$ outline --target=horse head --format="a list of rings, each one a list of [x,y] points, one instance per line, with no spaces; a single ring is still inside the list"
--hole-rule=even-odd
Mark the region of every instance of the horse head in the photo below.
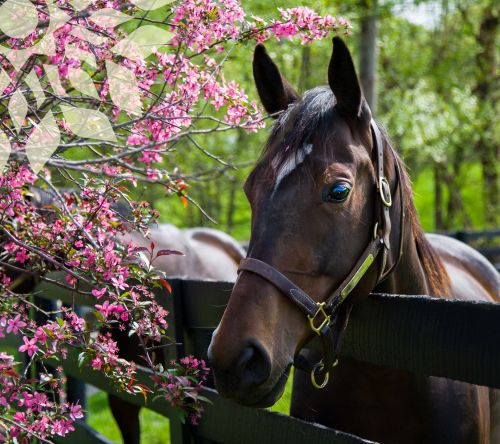
[[[385,255],[367,253],[367,244],[378,248],[385,236],[389,244],[390,219],[385,222],[385,233],[380,233],[378,200],[383,199],[390,200],[390,189],[380,190],[378,162],[377,138],[370,110],[363,96],[349,51],[340,38],[334,38],[334,47],[328,70],[329,86],[313,88],[300,97],[280,73],[262,45],[256,47],[253,64],[254,77],[259,95],[266,110],[270,113],[280,112],[262,156],[246,181],[244,189],[252,208],[251,236],[246,265],[240,267],[240,273],[220,324],[213,336],[209,352],[217,387],[221,394],[246,405],[265,406],[273,404],[281,395],[294,358],[313,334],[310,327],[324,327],[323,314],[305,316],[302,304],[313,306],[328,300],[344,282],[343,291],[349,283],[349,303],[369,294],[377,283],[384,268]],[[391,156],[381,170],[394,171],[395,157]],[[292,303],[283,295],[288,289],[300,296]],[[394,177],[384,183],[394,188]],[[336,315],[341,316],[345,307],[340,307]]]

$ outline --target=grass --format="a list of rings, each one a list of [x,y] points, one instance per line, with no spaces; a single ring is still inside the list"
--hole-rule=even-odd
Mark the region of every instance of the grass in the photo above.
[[[113,418],[107,402],[107,397],[104,392],[100,391],[89,397],[88,402],[88,424],[109,439],[117,443],[121,443],[121,436],[118,427]],[[166,444],[170,442],[169,427],[169,423],[168,419],[156,413],[146,409],[141,409],[140,417],[141,425],[141,444]],[[280,399],[270,410],[287,414],[289,413],[291,394],[291,385],[292,377],[290,377],[283,395]]]
[[[121,443],[121,435],[108,406],[107,397],[106,393],[100,391],[89,397],[88,404],[88,424],[109,439],[117,443]],[[168,419],[154,412],[147,409],[141,409],[140,415],[141,427],[141,444],[164,444],[170,442],[169,421]]]

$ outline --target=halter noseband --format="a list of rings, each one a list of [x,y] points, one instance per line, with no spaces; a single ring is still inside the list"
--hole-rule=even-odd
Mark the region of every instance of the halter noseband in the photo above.
[[[377,203],[375,207],[376,219],[372,239],[359,258],[351,271],[328,299],[323,302],[317,302],[271,265],[254,258],[246,258],[241,260],[238,272],[251,272],[263,278],[272,284],[297,307],[307,316],[312,331],[320,337],[323,350],[323,357],[318,363],[311,363],[303,354],[297,354],[294,359],[295,367],[310,372],[313,386],[317,388],[324,388],[328,382],[330,369],[336,365],[346,327],[349,319],[352,303],[346,303],[348,297],[369,269],[381,251],[382,253],[382,263],[378,277],[377,284],[386,278],[397,266],[401,257],[403,240],[404,210],[402,191],[400,165],[395,157],[395,161],[401,209],[401,220],[399,242],[399,251],[395,262],[389,270],[385,270],[390,243],[391,223],[389,210],[392,205],[392,198],[389,184],[384,174],[384,152],[381,133],[373,118],[371,124],[372,137],[377,159]],[[322,383],[317,381],[318,376],[322,377]],[[341,311],[342,306],[346,309]]]

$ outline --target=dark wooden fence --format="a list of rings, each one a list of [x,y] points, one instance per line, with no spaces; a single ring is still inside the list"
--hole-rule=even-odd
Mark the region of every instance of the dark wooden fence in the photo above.
[[[386,295],[373,295],[354,308],[342,352],[346,356],[381,365],[408,370],[427,376],[441,376],[500,389],[500,304],[441,300],[422,296]],[[135,404],[153,410],[170,419],[171,442],[175,444],[198,442],[237,443],[316,443],[351,444],[370,443],[361,438],[266,410],[245,408],[223,399],[211,388],[205,388],[203,394],[213,402],[205,406],[205,412],[198,426],[194,427],[181,424],[168,402],[160,398],[145,404],[142,397],[115,392],[104,377],[88,368],[78,368],[75,351],[63,364],[66,373]],[[171,280],[173,293],[158,292],[157,298],[170,312],[170,333],[179,345],[170,348],[168,359],[194,354],[199,357],[206,357],[206,352],[213,330],[218,323],[227,303],[232,287],[230,283]],[[40,296],[65,303],[93,306],[95,301],[92,297],[75,299],[73,294],[56,286],[44,283],[39,286]],[[101,436],[84,423],[79,423],[76,431],[66,439],[58,439],[57,442],[98,443],[110,443],[107,439]],[[151,386],[148,369],[139,368],[138,379],[146,385]],[[491,236],[500,236],[500,230],[491,232]],[[479,239],[473,236],[464,240],[471,242]]]
[[[477,384],[500,388],[500,305],[481,302],[448,301],[419,296],[373,295],[355,307],[346,337],[342,355],[382,365],[410,370],[423,375],[444,376]],[[203,393],[212,401],[197,427],[186,426],[179,423],[170,405],[164,400],[149,401],[145,407],[170,418],[171,443],[207,442],[234,443],[342,443],[368,443],[360,438],[273,412],[242,407],[220,398],[214,390],[207,388]],[[192,353],[204,357],[213,330],[222,315],[232,287],[229,283],[172,280],[173,294],[159,293],[158,297],[170,311],[172,333],[179,344],[172,352],[171,357]],[[88,368],[78,368],[75,351],[63,364],[66,373],[135,404],[145,406],[143,398],[113,391],[106,378]],[[109,442],[81,423],[74,435],[58,442],[98,443]],[[61,300],[70,305],[73,301],[73,295],[57,287],[44,284],[41,289],[45,297]],[[138,378],[143,384],[151,386],[148,370],[139,368]],[[93,299],[79,299],[79,304],[94,304]]]
[[[473,247],[487,258],[500,273],[500,230],[498,229],[491,230],[477,231],[457,231],[444,233],[447,235],[455,238]]]

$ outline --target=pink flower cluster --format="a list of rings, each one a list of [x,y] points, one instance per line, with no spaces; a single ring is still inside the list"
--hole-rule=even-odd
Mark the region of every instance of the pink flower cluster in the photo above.
[[[179,362],[171,361],[172,367],[165,373],[159,373],[152,377],[153,380],[158,386],[159,391],[175,406],[182,407],[182,411],[192,425],[196,425],[203,411],[203,407],[199,400],[205,400],[200,394],[201,387],[208,375],[209,371],[204,362],[191,356],[181,358]]]
[[[172,23],[176,25],[175,29],[177,34],[173,44],[182,45],[186,45],[190,50],[198,52],[208,49],[215,43],[220,42],[224,42],[231,39],[238,39],[245,19],[245,13],[241,6],[239,1],[235,0],[214,1],[212,0],[188,0],[182,2],[175,10],[175,14]]]
[[[296,7],[298,8],[280,9],[281,20],[276,20],[272,23],[271,30],[273,35],[278,39],[284,37],[290,38],[300,34],[301,43],[305,44],[318,39],[322,39],[328,36],[331,32],[339,29],[343,29],[345,34],[348,34],[351,27],[350,23],[341,16],[338,20],[329,14],[322,16],[318,15],[314,10],[306,7]]]
[[[49,374],[43,375],[44,382],[35,384],[16,372],[14,358],[4,352],[0,352],[0,418],[0,441],[29,442],[34,438],[38,440],[45,440],[54,435],[64,436],[75,429],[72,424],[75,420],[83,417],[83,412],[80,404],[58,403],[54,401],[54,395],[60,391],[59,379]]]

